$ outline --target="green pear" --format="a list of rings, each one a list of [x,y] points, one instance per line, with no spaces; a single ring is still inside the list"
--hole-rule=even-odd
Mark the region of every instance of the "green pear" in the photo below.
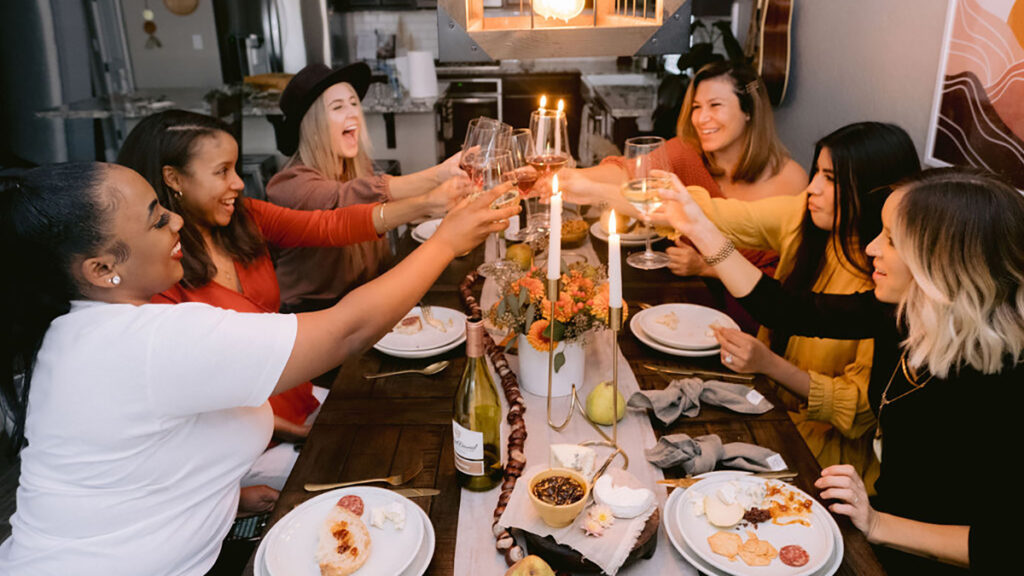
[[[622,394],[618,393],[617,412],[613,406],[613,399],[616,392],[611,381],[604,381],[595,387],[586,398],[586,414],[593,422],[603,425],[611,425],[614,421],[621,420],[625,413],[625,400]]]
[[[513,244],[506,249],[506,259],[515,262],[523,270],[529,270],[533,261],[533,250],[528,244]]]
[[[528,555],[510,567],[504,576],[555,576],[555,572],[551,568],[544,560],[535,555]]]

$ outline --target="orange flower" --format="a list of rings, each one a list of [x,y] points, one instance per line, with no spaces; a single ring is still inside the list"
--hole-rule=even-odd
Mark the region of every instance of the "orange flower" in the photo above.
[[[577,310],[575,303],[572,298],[568,293],[563,292],[559,294],[559,299],[555,304],[555,319],[561,322],[570,322]],[[551,301],[544,297],[541,302],[541,306],[542,316],[546,319],[550,319],[551,313]]]
[[[609,285],[606,283],[599,286],[595,295],[590,304],[592,313],[594,317],[603,322],[608,322],[609,299]],[[628,304],[623,299],[623,322],[628,318]]]
[[[528,341],[534,349],[543,352],[548,352],[551,347],[550,339],[544,335],[544,331],[548,328],[549,321],[544,319],[534,321],[526,336]]]
[[[530,299],[535,301],[544,297],[545,293],[545,288],[543,283],[538,279],[532,276],[526,275],[512,284],[513,293],[518,294],[521,287],[526,287],[529,295]]]

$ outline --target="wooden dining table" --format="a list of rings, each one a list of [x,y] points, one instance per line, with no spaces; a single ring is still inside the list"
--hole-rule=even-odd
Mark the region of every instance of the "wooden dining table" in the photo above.
[[[423,470],[403,487],[439,489],[439,495],[412,499],[428,514],[436,534],[436,547],[427,575],[453,575],[461,489],[456,485],[451,424],[453,400],[465,364],[464,345],[436,357],[422,360],[394,358],[371,349],[349,360],[333,376],[331,391],[316,420],[268,522],[267,531],[293,508],[317,494],[303,490],[307,482],[323,483],[383,477],[401,473],[411,463],[422,460]],[[655,434],[719,435],[723,442],[745,442],[776,450],[799,476],[792,482],[807,493],[818,496],[813,484],[821,469],[802,439],[767,378],[758,375],[754,387],[776,406],[762,415],[743,415],[713,406],[704,406],[697,417],[680,419],[667,427],[651,418]],[[667,270],[642,271],[623,265],[623,295],[634,311],[642,303],[688,302],[728,310],[730,300],[718,282],[674,276]],[[659,352],[644,345],[625,327],[618,341],[642,389],[665,389],[670,380],[645,368],[643,364],[725,371],[718,357],[684,358]],[[845,517],[835,516],[844,538],[844,558],[836,574],[866,576],[885,573],[865,537]],[[458,285],[483,259],[483,247],[451,263],[423,299],[427,304],[462,310]],[[366,374],[423,367],[442,358],[452,363],[444,372],[430,376],[410,374],[374,379],[363,378]],[[396,252],[400,255],[410,253],[418,244],[406,233],[399,239]],[[591,236],[595,250],[603,261],[606,257],[607,245]],[[682,470],[666,469],[666,477],[678,477]],[[475,293],[479,297],[482,281],[476,282]],[[246,573],[252,574],[251,559]]]

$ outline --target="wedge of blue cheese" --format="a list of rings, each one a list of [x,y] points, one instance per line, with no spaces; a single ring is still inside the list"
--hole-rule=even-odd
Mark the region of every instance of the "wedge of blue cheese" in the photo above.
[[[578,472],[589,481],[595,470],[596,453],[593,448],[572,444],[552,444],[550,447],[550,463],[552,467],[572,469]]]

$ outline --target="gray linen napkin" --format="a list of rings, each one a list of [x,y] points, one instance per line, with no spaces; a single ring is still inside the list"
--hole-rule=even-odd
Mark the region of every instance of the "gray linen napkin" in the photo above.
[[[692,438],[686,434],[675,434],[661,437],[655,446],[645,450],[645,456],[651,463],[662,468],[681,466],[688,475],[696,475],[714,470],[719,463],[724,468],[758,472],[782,470],[787,467],[780,454],[760,446],[738,442],[723,444],[719,436],[713,434]]]
[[[755,390],[746,385],[712,380],[704,381],[698,378],[686,378],[672,381],[666,389],[635,392],[627,402],[628,407],[652,409],[659,420],[666,425],[672,423],[681,415],[692,417],[699,415],[701,402],[721,406],[737,412],[751,414],[762,414],[772,409],[773,405]]]

